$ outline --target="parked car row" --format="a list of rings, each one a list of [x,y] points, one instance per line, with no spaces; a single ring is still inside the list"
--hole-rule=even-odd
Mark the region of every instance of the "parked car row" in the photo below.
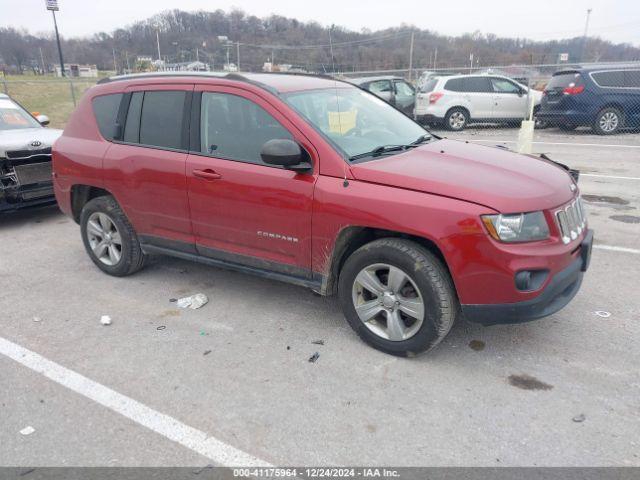
[[[554,126],[569,131],[581,126],[590,126],[595,133],[605,135],[613,134],[627,128],[636,128],[640,126],[640,68],[619,68],[594,67],[562,70],[554,74],[543,92],[529,88],[508,77],[490,74],[437,76],[434,72],[426,72],[419,78],[417,91],[401,77],[373,77],[353,79],[352,82],[384,99],[406,114],[412,116],[420,123],[438,126],[454,131],[461,131],[471,123],[517,124],[528,116],[529,101],[533,101],[534,107],[533,111],[537,127]]]

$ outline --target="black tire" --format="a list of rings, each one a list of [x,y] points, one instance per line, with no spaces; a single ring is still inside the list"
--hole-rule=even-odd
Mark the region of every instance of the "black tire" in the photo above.
[[[622,113],[619,109],[612,107],[608,107],[603,109],[597,114],[592,126],[594,132],[599,135],[610,135],[618,133],[623,126],[624,122],[624,117]]]
[[[82,210],[80,218],[81,234],[86,251],[95,265],[107,274],[120,277],[130,275],[140,270],[144,266],[145,256],[141,249],[138,238],[133,227],[116,201],[112,196],[100,196],[89,201]],[[87,226],[90,217],[97,212],[107,215],[120,233],[121,243],[121,254],[118,262],[112,265],[105,264],[96,255],[91,247]]]
[[[366,343],[379,350],[397,356],[412,356],[432,349],[447,335],[454,323],[460,309],[453,283],[447,270],[440,260],[429,251],[418,244],[408,240],[393,238],[387,238],[374,241],[361,247],[349,256],[341,270],[338,285],[339,300],[344,314],[351,327]],[[359,273],[368,266],[381,263],[397,267],[410,277],[417,287],[423,300],[424,312],[422,323],[416,333],[404,340],[392,341],[376,334],[360,319],[354,305],[353,295],[354,283]]]
[[[534,107],[533,115],[534,123],[534,128],[537,129],[546,129],[549,125],[550,124],[546,121],[537,119],[537,116],[540,110],[540,106],[536,106],[538,107]]]
[[[563,131],[572,131],[576,129],[577,127],[577,125],[573,124],[558,124],[558,128]]]
[[[449,110],[445,116],[444,121],[444,126],[447,130],[454,131],[462,131],[467,125],[469,121],[469,114],[467,110],[461,107],[457,107]]]

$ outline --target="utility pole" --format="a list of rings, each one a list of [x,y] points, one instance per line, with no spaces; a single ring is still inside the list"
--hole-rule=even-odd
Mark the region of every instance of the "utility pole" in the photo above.
[[[580,60],[584,62],[584,55],[586,47],[588,31],[590,17],[592,10],[590,7],[587,11],[585,26],[583,37],[583,39],[581,49]]]
[[[197,46],[196,49],[196,62],[199,62],[199,50]]]
[[[237,66],[237,71],[240,71],[240,41],[236,42],[236,48]]]
[[[434,57],[433,68],[436,69],[437,67],[437,63],[438,49],[437,47],[435,48]]]
[[[39,50],[41,62],[42,74],[45,75],[46,73],[45,65],[43,55],[42,49],[43,48],[39,47]]]
[[[127,68],[127,73],[131,73],[130,65],[129,62],[128,51],[125,51],[125,56]]]
[[[412,79],[413,60],[414,40],[414,32],[411,32],[410,42],[409,57],[409,71],[408,80],[411,81]]]
[[[116,59],[115,48],[112,48],[113,59],[114,69],[116,74],[118,73]]]
[[[61,70],[61,76],[66,76],[65,73],[63,56],[61,46],[57,24],[55,12],[60,10],[59,8],[57,0],[46,0],[46,8],[52,12],[53,19],[57,45]]]
[[[157,28],[156,30],[157,50],[158,54],[158,60],[160,61],[162,60],[160,48],[159,37],[159,32]]]

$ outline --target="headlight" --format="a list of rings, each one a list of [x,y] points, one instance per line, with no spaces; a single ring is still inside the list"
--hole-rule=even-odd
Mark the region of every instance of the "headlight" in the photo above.
[[[532,213],[514,214],[483,215],[482,219],[488,231],[493,238],[500,241],[512,243],[517,242],[525,242],[541,240],[545,239],[549,237],[549,229],[543,212],[530,212]]]

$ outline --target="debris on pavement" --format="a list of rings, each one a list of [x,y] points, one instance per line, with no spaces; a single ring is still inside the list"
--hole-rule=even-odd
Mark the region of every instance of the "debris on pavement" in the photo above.
[[[320,345],[324,345],[324,340],[316,340],[311,342],[313,344]]]
[[[20,434],[26,436],[31,434],[35,432],[35,430],[32,426],[28,426],[19,431]]]
[[[42,320],[42,318],[38,316],[34,316],[33,319],[34,322],[41,322]]]
[[[292,348],[289,346],[287,346],[286,349],[289,350]]]
[[[202,354],[205,356],[211,353],[213,351],[211,350],[207,350]]]
[[[595,311],[594,314],[600,317],[605,318],[609,318],[611,315],[611,313],[606,311]]]
[[[311,363],[315,363],[318,359],[320,355],[319,352],[316,352],[307,360]]]
[[[573,422],[580,423],[585,421],[586,417],[584,414],[581,414],[577,415],[572,418]]]
[[[111,325],[112,324],[112,320],[110,316],[106,315],[102,315],[100,321],[101,324],[105,326]]]
[[[208,299],[206,295],[202,293],[198,293],[193,295],[186,297],[181,298],[176,301],[177,306],[180,308],[185,308],[196,309],[200,308],[208,303]]]
[[[166,326],[165,325],[161,325],[156,328],[158,330],[162,330],[166,329]]]

